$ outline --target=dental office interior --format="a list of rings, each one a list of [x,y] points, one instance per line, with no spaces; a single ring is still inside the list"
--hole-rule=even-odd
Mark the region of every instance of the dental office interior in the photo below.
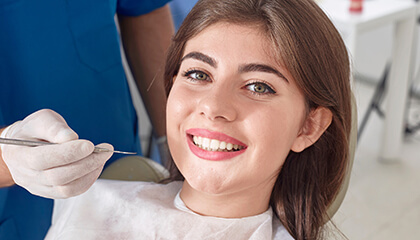
[[[350,175],[350,181],[344,200],[332,220],[335,225],[348,239],[371,240],[420,239],[420,189],[417,184],[420,180],[420,31],[419,11],[420,3],[414,0],[316,0],[337,27],[346,43],[352,61],[352,89],[356,100],[358,133],[353,164]],[[153,148],[149,151],[151,126],[134,84],[131,80],[132,94],[139,117],[141,141],[144,152],[153,155]],[[176,28],[197,0],[175,0],[170,3]]]

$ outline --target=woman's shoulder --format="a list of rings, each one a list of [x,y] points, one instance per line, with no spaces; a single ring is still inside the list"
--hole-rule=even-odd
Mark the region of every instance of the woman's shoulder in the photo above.
[[[173,209],[173,200],[182,186],[182,182],[173,182],[166,184],[161,184],[149,182],[107,180],[106,180],[97,180],[91,188],[86,192],[78,196],[69,199],[55,200],[52,225],[49,231],[47,239],[55,239],[63,237],[63,239],[93,239],[92,235],[100,239],[120,239],[108,236],[107,234],[122,234],[126,232],[135,233],[135,224],[141,223],[145,223],[150,219],[150,215],[161,210],[168,210]],[[103,235],[108,237],[99,237]]]

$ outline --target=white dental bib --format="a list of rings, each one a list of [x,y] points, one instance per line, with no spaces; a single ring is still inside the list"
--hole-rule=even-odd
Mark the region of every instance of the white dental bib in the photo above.
[[[161,184],[142,182],[131,182],[107,180],[98,180],[87,192],[79,196],[63,200],[55,200],[52,224],[46,239],[82,239],[86,240],[93,239],[204,239],[226,239],[230,240],[239,239],[278,239],[284,240],[293,239],[273,214],[271,209],[259,215],[242,218],[221,218],[204,216],[194,213],[185,206],[178,194],[182,186],[182,182],[174,182],[167,184]]]

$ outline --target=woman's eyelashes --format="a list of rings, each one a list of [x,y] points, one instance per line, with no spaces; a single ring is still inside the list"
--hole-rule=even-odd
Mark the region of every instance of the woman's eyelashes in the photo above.
[[[205,72],[198,70],[187,70],[184,74],[184,76],[188,78],[189,80],[196,81],[210,81],[210,77]]]
[[[269,84],[262,81],[255,81],[245,85],[244,88],[254,95],[260,96],[267,95],[276,94],[276,92]],[[184,72],[183,76],[186,77],[189,81],[196,82],[212,82],[211,78],[208,74],[201,70],[191,69],[193,70],[188,70]]]
[[[268,84],[261,82],[254,82],[246,85],[245,88],[251,92],[252,94],[259,95],[267,95],[274,94],[277,92],[275,91],[274,91],[272,87],[271,88]]]

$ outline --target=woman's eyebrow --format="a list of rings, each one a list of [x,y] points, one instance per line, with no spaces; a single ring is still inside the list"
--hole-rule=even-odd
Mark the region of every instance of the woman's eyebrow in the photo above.
[[[181,59],[181,62],[185,60],[186,59],[190,58],[198,60],[204,62],[208,64],[214,68],[217,68],[217,62],[211,57],[202,53],[198,52],[190,52]]]
[[[251,72],[262,72],[271,73],[276,75],[283,79],[287,82],[289,83],[288,79],[280,72],[274,68],[270,66],[263,64],[252,63],[250,64],[246,64],[242,65],[239,67],[239,71],[240,73]]]

